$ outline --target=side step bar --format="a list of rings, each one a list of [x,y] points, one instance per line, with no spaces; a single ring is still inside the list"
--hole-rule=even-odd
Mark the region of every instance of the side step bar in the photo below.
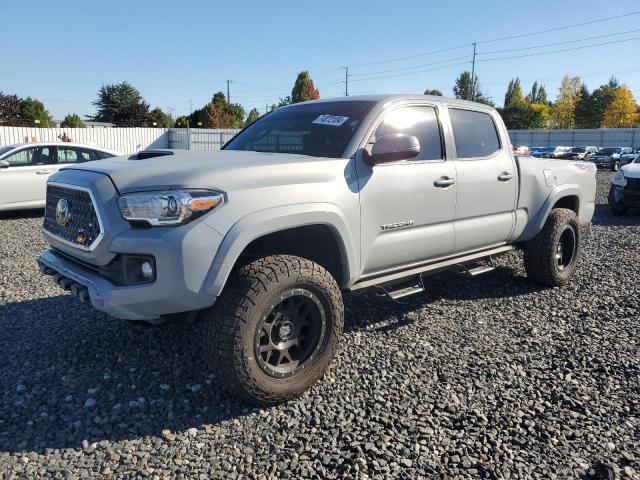
[[[390,299],[396,300],[412,295],[424,292],[425,290],[424,286],[423,286],[421,281],[418,283],[413,285],[405,286],[396,290],[388,290],[387,293]]]
[[[484,273],[487,273],[494,270],[496,268],[490,265],[482,265],[474,268],[469,269],[464,272],[469,276],[473,277]]]
[[[479,260],[496,256],[506,253],[515,249],[516,247],[512,245],[504,245],[498,247],[469,254],[434,262],[388,274],[360,281],[356,283],[351,287],[351,291],[355,292],[364,289],[390,283],[395,283],[401,280],[418,275],[439,273],[438,272],[451,269],[469,263],[475,262]],[[484,273],[490,270],[484,270],[477,273]]]

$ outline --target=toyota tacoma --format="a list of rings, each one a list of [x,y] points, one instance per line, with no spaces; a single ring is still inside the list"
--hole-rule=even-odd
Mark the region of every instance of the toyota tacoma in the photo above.
[[[477,103],[420,95],[379,95],[312,101],[276,109],[243,129],[219,151],[170,151],[147,152],[68,167],[49,178],[43,232],[51,247],[38,257],[41,270],[83,302],[120,319],[153,321],[163,316],[200,312],[204,359],[229,389],[253,403],[274,404],[299,395],[321,378],[335,353],[344,326],[343,292],[377,291],[395,300],[424,290],[428,274],[465,267],[472,275],[490,270],[493,258],[517,248],[524,250],[524,266],[530,280],[551,287],[565,285],[575,272],[580,246],[580,226],[589,224],[594,213],[595,164],[515,157],[506,129],[497,110]]]

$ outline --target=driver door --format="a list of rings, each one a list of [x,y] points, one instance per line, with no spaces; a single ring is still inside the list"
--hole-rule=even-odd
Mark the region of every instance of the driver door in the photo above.
[[[357,164],[360,189],[361,217],[361,261],[363,274],[374,274],[450,254],[453,250],[455,234],[453,225],[456,201],[456,174],[454,162],[446,160],[444,136],[437,105],[424,103],[397,107],[385,113],[368,142],[368,150],[380,135],[399,133],[416,136],[420,144],[420,153],[415,158],[373,165],[366,163],[363,158],[359,158]]]

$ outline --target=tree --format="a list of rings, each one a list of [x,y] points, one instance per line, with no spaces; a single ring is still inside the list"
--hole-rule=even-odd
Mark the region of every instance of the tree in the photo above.
[[[211,101],[202,108],[194,112],[190,117],[190,125],[207,128],[242,128],[244,124],[245,110],[240,104],[228,103],[225,96],[222,92],[216,92]]]
[[[289,105],[293,103],[294,103],[291,96],[287,96],[283,98],[280,98],[278,103],[277,105],[272,105],[272,110],[280,107]]]
[[[93,104],[98,110],[92,120],[113,123],[116,127],[147,126],[152,125],[153,121],[149,111],[149,105],[143,99],[139,91],[127,82],[125,81],[119,84],[109,85],[103,85],[98,92],[98,98]]]
[[[524,107],[525,103],[521,86],[520,81],[518,77],[514,78],[516,79],[511,80],[507,88],[507,91],[505,95],[504,108],[507,109],[513,107]]]
[[[551,112],[551,123],[553,128],[568,129],[576,128],[576,107],[580,99],[581,83],[579,77],[570,77],[566,74],[560,87],[558,96]]]
[[[525,100],[531,104],[548,104],[548,100],[546,90],[543,84],[538,84],[537,79],[533,84],[530,93],[526,96]]]
[[[427,89],[426,91],[425,89],[424,95],[441,96],[443,96],[442,92],[440,90],[434,89]]]
[[[580,98],[576,106],[576,128],[598,128],[600,124],[595,124],[594,121],[593,102],[592,95],[585,84],[583,83],[580,90]]]
[[[305,70],[299,73],[295,82],[291,95],[292,104],[311,100],[316,100],[320,98],[320,95],[318,89],[316,89],[308,71]]]
[[[469,71],[465,71],[460,74],[456,81],[453,91],[456,98],[484,103],[493,106],[493,102],[483,93],[477,77],[476,75],[472,82],[471,74]]]
[[[612,102],[607,107],[603,115],[602,128],[618,128],[631,127],[636,125],[638,121],[637,105],[634,100],[631,92],[626,86],[622,85],[614,89]]]
[[[586,116],[581,121],[582,128],[600,128],[603,124],[604,113],[613,100],[615,89],[619,86],[619,82],[615,77],[611,77],[607,84],[602,85],[598,88],[585,100],[585,104],[580,109],[581,113]]]
[[[86,126],[78,114],[75,113],[71,114],[67,114],[61,124],[61,127],[70,128],[85,128]]]
[[[22,100],[16,95],[6,95],[0,90],[0,125],[9,126],[18,126],[22,124],[21,111]]]
[[[249,113],[245,122],[245,126],[246,126],[252,123],[258,119],[260,115],[257,109],[253,108]]]
[[[43,103],[28,96],[26,99],[22,100],[20,110],[20,117],[22,118],[23,124],[31,126],[48,127],[51,121],[49,113],[45,108]]]
[[[189,119],[187,116],[179,116],[181,117],[177,117],[174,123],[174,127],[177,128],[186,128],[188,127]]]
[[[151,126],[153,126],[165,128],[169,128],[173,127],[174,122],[170,115],[166,113],[158,107],[157,107],[150,112],[151,122],[152,120]],[[154,121],[156,125],[153,125]]]

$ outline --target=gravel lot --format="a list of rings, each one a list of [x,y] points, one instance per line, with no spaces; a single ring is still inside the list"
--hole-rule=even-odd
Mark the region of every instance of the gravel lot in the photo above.
[[[45,246],[40,236],[40,213],[0,215],[0,477],[245,478],[386,478],[615,478],[640,478],[640,350],[639,346],[640,268],[640,215],[613,217],[605,203],[610,173],[599,172],[598,204],[593,226],[587,234],[577,275],[567,288],[543,290],[526,280],[519,253],[504,257],[496,271],[471,279],[454,273],[431,278],[426,292],[402,306],[371,297],[347,298],[346,332],[333,367],[325,379],[302,398],[277,408],[249,409],[230,398],[217,383],[214,372],[203,372],[198,361],[197,322],[154,327],[133,326],[110,318],[70,298],[38,273],[34,259]]]

